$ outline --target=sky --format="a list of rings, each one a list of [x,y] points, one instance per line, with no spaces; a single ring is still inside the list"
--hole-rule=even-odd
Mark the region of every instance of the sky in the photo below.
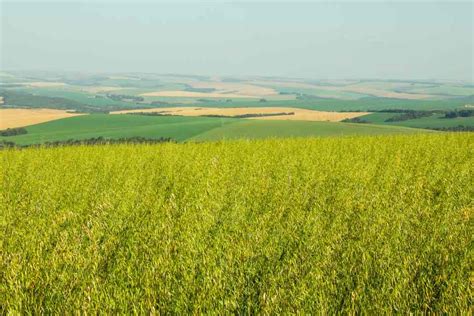
[[[143,72],[238,76],[277,76],[322,79],[376,78],[381,79],[443,79],[473,81],[473,32],[473,2],[391,1],[300,2],[246,1],[223,2],[209,1],[101,1],[58,1],[54,2],[34,1],[29,2],[0,0],[1,20],[0,58],[2,70],[33,70],[99,72]]]

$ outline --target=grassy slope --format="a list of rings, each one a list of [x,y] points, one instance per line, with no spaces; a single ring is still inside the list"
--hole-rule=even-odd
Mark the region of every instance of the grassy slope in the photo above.
[[[424,117],[405,121],[393,122],[385,122],[385,120],[394,116],[400,115],[400,113],[373,113],[360,118],[375,124],[381,124],[395,126],[403,126],[417,128],[430,128],[449,127],[453,127],[461,125],[464,126],[474,126],[474,117],[461,117],[450,119],[445,119],[441,117],[445,116],[440,114],[435,114],[430,117]]]
[[[117,138],[139,136],[149,138],[169,137],[177,141],[194,140],[198,141],[228,138],[300,137],[313,136],[360,135],[406,133],[419,132],[419,130],[400,127],[393,127],[342,123],[295,121],[272,121],[223,118],[163,116],[114,115],[94,114],[57,120],[27,127],[28,134],[9,137],[0,137],[0,140],[11,141],[20,144],[28,144],[71,139],[83,139],[95,137]]]
[[[420,130],[397,127],[378,126],[363,124],[357,124],[330,122],[289,121],[255,120],[242,120],[231,124],[226,125],[220,128],[207,131],[192,138],[192,140],[212,140],[229,139],[248,138],[252,139],[261,138],[284,137],[299,137],[322,136],[362,135],[409,133],[421,132]]]
[[[139,136],[149,138],[169,137],[178,141],[182,141],[208,130],[214,128],[227,124],[236,119],[208,118],[184,117],[147,116],[129,115],[112,115],[96,114],[69,118],[34,125],[27,127],[28,134],[10,137],[0,137],[1,140],[11,141],[21,144],[41,143],[48,141],[75,139],[83,139],[102,136],[108,138],[115,138]]]
[[[0,151],[2,173],[1,226],[0,286],[2,314],[217,314],[277,315],[282,314],[438,314],[469,315],[472,311],[473,159],[474,134],[437,133],[429,135],[250,141],[194,144],[87,146]]]

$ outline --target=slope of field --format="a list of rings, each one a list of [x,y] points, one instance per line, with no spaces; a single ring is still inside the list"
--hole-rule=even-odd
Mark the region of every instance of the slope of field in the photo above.
[[[171,138],[177,141],[195,140],[199,141],[226,138],[244,138],[321,136],[388,134],[423,132],[426,131],[393,126],[383,126],[324,122],[286,121],[267,121],[225,118],[170,116],[115,115],[94,114],[54,121],[26,127],[28,133],[23,135],[4,137],[0,137],[0,140],[14,142],[21,145],[34,144],[47,142],[100,137],[115,139],[132,137],[159,138]],[[232,127],[226,126],[236,124]]]
[[[472,268],[474,135],[438,133],[428,135],[222,142],[202,144],[87,146],[0,151],[2,187],[0,233],[1,309],[4,314],[252,314],[372,314],[470,314],[472,307]]]
[[[242,120],[223,126],[217,129],[212,129],[196,136],[191,139],[197,141],[212,140],[235,139],[247,138],[250,139],[266,138],[289,137],[341,136],[358,135],[373,135],[394,134],[417,133],[425,133],[430,131],[402,127],[365,124],[358,124],[330,122],[294,121],[246,120]]]
[[[0,129],[12,128],[17,127],[21,127],[64,118],[77,116],[82,114],[74,113],[69,113],[63,110],[47,109],[0,109]]]
[[[210,115],[231,116],[235,116],[253,114],[265,114],[292,113],[291,115],[278,115],[255,117],[250,117],[250,119],[284,120],[323,121],[340,121],[344,119],[356,117],[369,114],[366,112],[332,112],[316,111],[304,109],[286,107],[258,107],[236,108],[214,108],[192,107],[176,107],[172,108],[154,108],[148,109],[126,110],[112,112],[112,114],[139,113],[151,113],[155,112],[163,114],[190,116],[203,116]]]

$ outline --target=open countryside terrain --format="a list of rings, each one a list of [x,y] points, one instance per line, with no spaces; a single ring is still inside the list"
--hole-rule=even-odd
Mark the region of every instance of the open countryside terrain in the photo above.
[[[115,137],[120,134],[156,138],[164,136],[180,141],[196,138],[205,139],[204,134],[214,139],[220,131],[231,139],[234,135],[251,136],[242,129],[258,131],[253,137],[270,136],[320,136],[331,135],[385,132],[392,131],[397,133],[407,130],[399,127],[450,130],[474,130],[473,110],[468,106],[474,104],[474,88],[471,84],[462,82],[397,81],[367,80],[318,80],[254,77],[246,78],[148,74],[100,74],[29,72],[1,72],[0,90],[2,121],[2,129],[14,127],[27,127],[28,134],[5,137],[1,140],[28,144],[35,140],[42,142],[70,137]],[[165,122],[155,118],[110,118],[104,116],[74,119],[70,121],[42,125],[38,128],[33,124],[81,114],[128,113],[153,112],[165,115],[197,116],[183,123],[183,131],[187,131],[187,126],[195,126],[192,133],[183,132],[178,135],[172,130],[163,132],[172,125],[157,126]],[[309,124],[301,121],[336,121],[358,119],[370,126],[357,126],[361,121],[344,122],[339,125],[323,124]],[[244,121],[220,120],[200,120],[199,116],[231,116],[245,117]],[[294,120],[292,124],[262,123],[256,120]],[[470,108],[465,117],[447,117],[448,112],[457,112]],[[428,115],[406,115],[402,121],[393,118],[411,111],[424,112]],[[94,129],[87,133],[81,129],[82,125]],[[111,132],[109,123],[113,125],[118,124],[117,130]],[[155,123],[143,125],[145,119]],[[58,113],[48,117],[45,113]],[[265,128],[278,128],[266,132]],[[389,125],[381,128],[374,125]],[[66,128],[71,121],[71,129]],[[256,122],[248,122],[249,118]]]

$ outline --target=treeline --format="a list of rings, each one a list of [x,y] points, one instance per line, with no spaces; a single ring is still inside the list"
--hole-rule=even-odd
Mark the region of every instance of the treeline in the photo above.
[[[464,110],[458,110],[450,111],[445,113],[445,118],[449,118],[466,117],[470,117],[474,116],[474,110],[462,109]]]
[[[431,129],[440,131],[444,131],[463,132],[474,132],[474,126],[469,126],[457,125],[459,126],[445,127],[437,127],[429,128],[427,129]]]
[[[296,113],[292,112],[278,112],[276,113],[256,113],[252,114],[252,113],[247,114],[235,115],[228,115],[210,114],[200,115],[200,117],[226,118],[244,118],[261,117],[276,116],[293,115]],[[181,116],[183,115],[175,114],[171,114],[167,112],[163,111],[164,112],[135,112],[125,113],[131,115],[156,116]]]
[[[91,138],[79,140],[77,139],[72,139],[61,141],[57,141],[47,142],[40,144],[20,145],[10,141],[0,141],[0,148],[17,148],[40,147],[57,147],[66,146],[89,145],[98,145],[121,144],[157,144],[162,143],[177,142],[171,138],[167,137],[162,137],[154,139],[150,138],[138,137],[134,137],[111,139],[106,138],[102,137],[97,137],[95,138]]]
[[[0,136],[6,136],[4,137],[13,136],[27,134],[27,130],[25,128],[21,127],[19,128],[8,128],[4,130],[0,130]]]
[[[168,113],[163,111],[164,112],[132,112],[126,113],[124,114],[132,115],[149,116],[182,116],[180,115],[176,115]]]
[[[370,122],[366,120],[359,117],[354,117],[356,118],[348,118],[341,121],[341,122],[350,123],[370,123]]]
[[[111,99],[115,101],[126,101],[143,102],[144,100],[144,98],[139,96],[128,95],[112,94],[107,94],[106,96]]]
[[[384,121],[387,122],[397,122],[409,120],[416,119],[424,117],[428,117],[433,115],[433,112],[429,111],[405,111],[404,113],[389,118]]]

